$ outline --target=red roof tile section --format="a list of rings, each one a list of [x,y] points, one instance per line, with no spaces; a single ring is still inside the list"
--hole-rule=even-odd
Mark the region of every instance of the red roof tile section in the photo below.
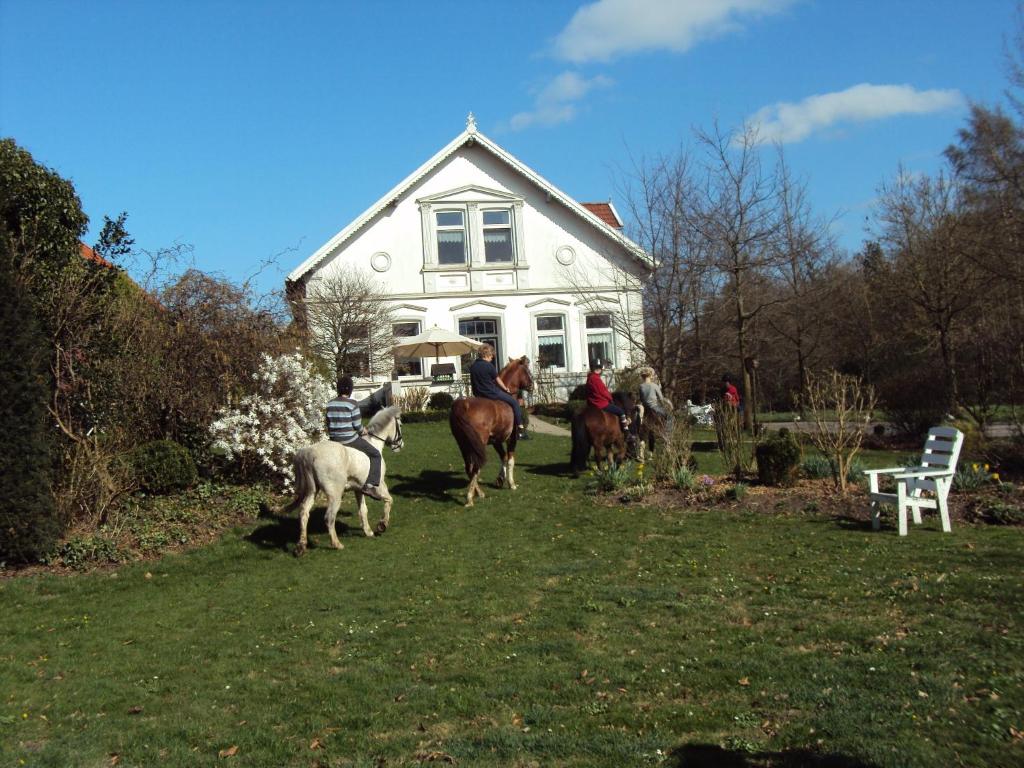
[[[90,247],[84,243],[80,243],[80,251],[83,258],[109,268],[113,268],[113,264],[98,254]]]
[[[597,216],[603,221],[610,226],[617,229],[621,229],[623,225],[616,215],[610,203],[589,203],[585,202],[581,205]]]

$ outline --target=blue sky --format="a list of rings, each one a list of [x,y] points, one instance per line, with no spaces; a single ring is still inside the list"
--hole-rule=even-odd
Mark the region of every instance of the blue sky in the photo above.
[[[601,0],[597,2],[199,2],[0,0],[0,135],[13,138],[43,163],[74,182],[92,223],[91,243],[104,216],[129,211],[129,227],[142,249],[190,244],[198,267],[240,279],[253,273],[261,261],[280,253],[280,266],[259,276],[260,289],[279,287],[288,272],[461,131],[472,109],[483,132],[580,202],[612,199],[623,212],[618,183],[633,158],[672,152],[691,141],[694,128],[758,120],[765,135],[782,142],[791,168],[806,180],[816,211],[835,220],[840,244],[856,250],[877,188],[903,164],[910,171],[932,172],[964,121],[968,102],[995,103],[1003,98],[1003,37],[1014,34],[1015,4],[1012,0],[679,0]]]

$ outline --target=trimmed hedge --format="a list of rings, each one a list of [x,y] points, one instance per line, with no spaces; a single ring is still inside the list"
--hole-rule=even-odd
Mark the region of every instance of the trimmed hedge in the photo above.
[[[427,410],[441,410],[445,411],[450,410],[454,402],[454,398],[449,393],[443,392],[436,392],[430,395],[427,404]]]
[[[140,445],[123,455],[122,460],[132,471],[140,489],[149,493],[162,494],[194,485],[198,480],[197,468],[188,450],[183,446],[171,440],[158,440]]]
[[[413,411],[401,414],[401,418],[402,422],[407,424],[416,423],[443,422],[448,420],[449,414],[449,410],[428,410],[422,411]]]

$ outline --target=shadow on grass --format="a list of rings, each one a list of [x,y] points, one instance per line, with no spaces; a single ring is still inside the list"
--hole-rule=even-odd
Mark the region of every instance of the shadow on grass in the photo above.
[[[259,517],[263,523],[246,536],[246,540],[264,549],[275,549],[287,551],[295,546],[299,538],[299,521],[297,513],[293,516],[283,515],[263,508]],[[311,512],[307,528],[310,550],[317,547],[314,537],[327,535],[325,507],[316,505]],[[339,539],[355,535],[363,536],[358,524],[352,527],[337,519],[335,526]],[[339,516],[355,514],[354,510],[343,509],[339,511]]]
[[[543,464],[536,464],[516,461],[516,470],[521,470],[528,474],[544,476],[571,478],[575,476],[568,461]]]
[[[847,756],[834,754],[821,754],[807,750],[790,750],[775,752],[750,752],[723,748],[716,745],[700,744],[692,744],[679,747],[671,751],[669,764],[673,768],[876,768],[875,764]]]
[[[417,497],[444,502],[453,500],[451,491],[464,489],[469,482],[461,472],[424,469],[417,475],[393,474],[388,479],[388,486],[392,496]]]

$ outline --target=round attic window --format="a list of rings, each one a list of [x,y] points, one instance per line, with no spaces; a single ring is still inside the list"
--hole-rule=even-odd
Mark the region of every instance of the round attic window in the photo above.
[[[568,266],[574,263],[576,256],[575,252],[571,246],[561,246],[555,250],[555,258],[562,266]]]
[[[391,257],[385,252],[377,252],[371,256],[370,261],[371,267],[378,272],[385,272],[391,267]]]

